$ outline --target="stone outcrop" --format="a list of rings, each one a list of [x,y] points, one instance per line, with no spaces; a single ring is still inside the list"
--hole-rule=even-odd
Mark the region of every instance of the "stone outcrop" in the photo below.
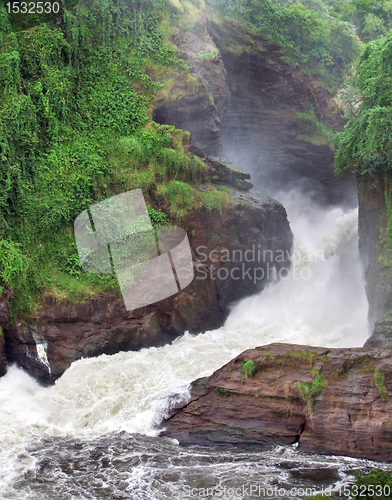
[[[7,368],[7,359],[4,350],[5,345],[3,332],[1,326],[0,328],[0,376],[2,376],[6,374]]]
[[[206,12],[200,12],[192,29],[186,30],[177,30],[172,40],[186,63],[192,70],[186,79],[182,74],[175,75],[173,87],[175,91],[171,96],[157,94],[153,117],[158,123],[171,124],[177,127],[191,132],[193,143],[210,155],[218,154],[222,148],[220,129],[222,119],[225,113],[230,97],[230,93],[226,83],[225,69],[219,51],[207,30],[207,17]]]
[[[301,450],[305,452],[341,455],[390,461],[392,449],[392,416],[389,410],[392,393],[392,351],[388,349],[357,348],[351,349],[332,349],[282,344],[272,344],[244,352],[208,378],[193,382],[190,400],[176,407],[164,423],[163,435],[178,439],[184,445],[198,444],[205,445],[251,443],[266,447],[298,443]]]
[[[211,180],[216,184],[224,185],[228,185],[244,191],[250,190],[255,186],[249,181],[251,177],[249,173],[239,168],[231,162],[227,161],[225,158],[210,156],[206,155],[203,151],[193,145],[189,145],[188,152],[200,157],[206,164],[209,167]]]
[[[277,201],[257,193],[248,193],[233,189],[231,195],[232,203],[220,215],[216,212],[190,212],[186,220],[181,224],[188,232],[194,260],[195,276],[193,283],[177,295],[145,308],[127,312],[121,298],[104,294],[78,304],[64,302],[59,304],[48,299],[33,318],[4,325],[6,352],[9,362],[16,362],[43,383],[51,383],[65,371],[73,361],[81,358],[162,345],[173,340],[187,331],[197,333],[221,326],[228,314],[228,304],[262,289],[269,280],[273,279],[272,268],[290,267],[290,255],[293,239],[284,208]],[[265,260],[263,251],[270,251]],[[250,252],[245,260],[243,256],[246,251]],[[257,258],[259,250],[262,261]],[[205,185],[199,189],[209,189]]]
[[[355,181],[350,176],[343,180],[337,180],[333,172],[334,152],[329,145],[333,131],[344,126],[340,108],[335,100],[316,78],[304,75],[301,70],[286,63],[278,47],[252,32],[242,25],[209,10],[196,13],[197,18],[191,29],[177,29],[171,39],[190,69],[191,75],[176,74],[173,78],[171,91],[157,93],[153,118],[160,123],[171,124],[191,132],[193,144],[212,156],[222,155],[240,167],[249,170],[256,188],[273,195],[282,188],[282,179],[286,179],[284,189],[299,188],[316,198],[318,203],[333,203],[356,204]]]
[[[373,333],[364,346],[371,347],[392,346],[392,252],[385,246],[388,239],[388,209],[386,205],[385,192],[389,192],[390,187],[386,181],[381,179],[376,182],[362,182],[358,183],[359,211],[359,248],[366,284],[366,291],[369,304],[369,328]]]

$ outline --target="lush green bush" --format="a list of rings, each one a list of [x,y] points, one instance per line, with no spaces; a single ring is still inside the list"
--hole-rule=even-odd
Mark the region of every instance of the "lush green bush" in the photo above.
[[[244,375],[245,380],[254,376],[256,372],[256,366],[253,360],[249,360],[249,361],[243,363],[242,366],[242,371]]]
[[[314,0],[306,0],[302,2],[290,2],[274,0],[213,0],[206,0],[207,4],[236,19],[246,23],[257,29],[261,34],[279,45],[283,53],[291,64],[298,64],[305,72],[321,76],[326,84],[333,90],[342,82],[350,65],[358,55],[360,50],[360,43],[353,31],[347,24],[329,15],[327,4]]]
[[[365,500],[374,500],[378,499],[383,500],[388,500],[392,499],[392,474],[389,472],[377,469],[370,472],[372,473],[366,474],[360,472],[356,474],[356,481],[351,491],[352,499],[362,498]]]
[[[351,119],[343,131],[337,134],[336,141],[338,148],[336,156],[336,172],[341,175],[346,169],[356,172],[359,176],[374,177],[392,173],[392,150],[391,146],[392,122],[392,97],[391,93],[392,71],[392,32],[386,37],[369,43],[364,49],[358,61],[356,76],[356,85],[360,94],[362,101],[358,114]]]
[[[379,38],[387,34],[392,27],[392,0],[346,0],[343,2],[338,2],[335,0],[327,0],[330,6],[331,12],[334,16],[355,26],[362,39],[366,42]]]
[[[160,27],[160,16],[166,14],[166,0],[97,0],[93,2],[82,0],[74,10],[48,24],[16,33],[10,31],[2,3],[0,10],[0,288],[13,288],[12,311],[20,315],[26,314],[37,306],[42,296],[49,294],[59,300],[66,298],[77,301],[104,290],[119,294],[118,284],[114,275],[95,275],[82,271],[78,257],[73,232],[73,222],[78,214],[93,204],[121,192],[141,188],[150,205],[158,208],[149,210],[153,223],[160,224],[185,217],[189,210],[203,208],[203,199],[194,184],[206,180],[207,168],[198,158],[190,159],[185,150],[190,135],[172,127],[155,124],[149,119],[154,92],[162,85],[151,78],[150,67],[185,72],[186,67],[165,39]],[[221,193],[216,192],[216,200],[205,200],[206,210],[221,208]],[[182,203],[176,185],[187,192],[187,199]],[[159,192],[168,185],[169,200],[162,199]]]

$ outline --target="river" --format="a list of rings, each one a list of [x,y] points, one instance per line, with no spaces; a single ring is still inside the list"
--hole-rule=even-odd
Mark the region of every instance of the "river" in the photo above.
[[[319,207],[298,190],[275,193],[286,207],[295,237],[295,257],[291,275],[258,294],[235,304],[223,328],[200,335],[185,334],[171,345],[77,361],[52,387],[43,388],[25,373],[14,366],[0,381],[0,489],[3,499],[61,500],[72,499],[132,499],[223,498],[232,500],[258,497],[279,498],[270,488],[283,488],[289,496],[300,498],[303,492],[291,488],[338,488],[354,479],[350,471],[372,467],[372,462],[339,457],[306,456],[293,447],[271,449],[267,452],[249,448],[209,449],[199,447],[181,448],[175,441],[158,437],[159,423],[172,404],[188,396],[190,381],[208,375],[246,349],[276,341],[331,347],[362,346],[368,335],[366,326],[367,306],[357,247],[357,208]]]
[[[284,342],[329,347],[361,347],[367,338],[367,303],[358,252],[358,212],[352,201],[327,205],[319,184],[294,180],[285,191],[283,177],[281,186],[270,193],[285,205],[295,238],[293,267],[289,275],[258,294],[233,305],[231,314],[222,328],[199,335],[186,334],[167,346],[77,361],[52,387],[43,388],[24,372],[13,366],[0,381],[0,498],[7,500],[155,499],[160,500],[186,498],[221,498],[227,500],[251,498],[303,498],[307,488],[319,491],[330,486],[336,490],[353,481],[352,472],[377,466],[390,469],[389,465],[342,457],[307,456],[294,447],[278,447],[264,452],[256,448],[181,448],[176,441],[158,437],[160,423],[173,404],[188,397],[191,382],[200,377],[207,376],[246,349],[274,342]],[[250,168],[256,187],[262,190],[269,173],[257,175],[264,161],[257,162],[258,151],[251,157],[238,155],[238,151],[250,151],[250,147],[232,144],[223,154],[244,168]]]

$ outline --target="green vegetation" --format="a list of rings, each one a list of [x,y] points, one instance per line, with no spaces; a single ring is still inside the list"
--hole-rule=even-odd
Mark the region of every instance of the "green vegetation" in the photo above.
[[[103,291],[120,293],[115,275],[96,275],[84,272],[80,265],[73,233],[73,222],[78,214],[93,204],[128,190],[142,188],[153,225],[183,222],[191,210],[220,213],[231,204],[228,187],[197,189],[197,184],[209,182],[207,166],[198,158],[190,159],[186,153],[190,133],[154,123],[151,119],[155,96],[171,98],[176,79],[179,75],[188,87],[196,91],[199,83],[168,40],[174,25],[191,30],[204,4],[202,0],[94,0],[81,0],[75,9],[46,24],[24,31],[12,32],[14,20],[8,17],[4,4],[0,5],[0,290],[12,288],[11,311],[15,317],[31,315],[46,296],[56,301],[79,301]],[[337,3],[325,0],[286,1],[282,0],[208,0],[207,4],[238,20],[279,46],[287,61],[320,78],[331,91],[340,84],[359,50],[360,42],[347,22],[356,24],[363,40],[386,33],[391,23],[391,0],[349,0]],[[357,73],[345,95],[353,118],[338,138],[337,171],[354,170],[360,175],[378,175],[389,171],[391,114],[389,91],[391,75],[391,41],[389,36],[366,46],[357,66]],[[306,111],[295,115],[299,138],[318,145],[331,143],[331,130],[320,122],[310,106]],[[218,50],[200,56],[206,60],[216,58]],[[359,112],[355,103],[357,93],[362,100]]]
[[[374,381],[375,385],[378,390],[381,402],[385,402],[387,400],[388,396],[388,392],[385,386],[385,376],[384,372],[377,368],[374,371]]]
[[[311,374],[313,378],[312,384],[304,381],[300,381],[295,384],[300,391],[303,400],[305,404],[305,409],[308,416],[312,416],[312,405],[315,397],[321,393],[323,389],[327,386],[327,381],[324,375],[320,371],[315,369],[311,369]]]
[[[289,63],[297,65],[306,73],[320,76],[328,87],[335,89],[344,79],[350,65],[358,55],[360,50],[360,42],[353,28],[348,25],[339,13],[333,9],[329,10],[330,4],[321,0],[317,1],[305,0],[303,2],[295,1],[263,0],[206,0],[206,4],[218,10],[224,14],[246,24],[257,32],[279,46]]]
[[[361,99],[360,109],[355,117],[351,119],[343,131],[338,133],[336,141],[338,148],[336,156],[336,173],[341,176],[346,170],[354,171],[360,178],[372,178],[390,176],[392,172],[391,166],[392,152],[390,139],[392,130],[392,100],[390,90],[390,86],[392,79],[392,32],[386,37],[369,43],[363,51],[357,63],[355,80]]]
[[[290,410],[285,411],[287,412],[273,412],[275,416],[279,417],[280,418],[289,418],[291,414]]]
[[[351,114],[351,118],[344,130],[336,134],[336,173],[340,176],[347,171],[354,172],[360,182],[369,182],[372,186],[381,181],[383,185],[386,211],[386,225],[381,229],[380,242],[386,253],[380,256],[380,262],[390,266],[392,246],[392,213],[391,194],[389,186],[392,176],[392,149],[391,145],[392,123],[392,99],[390,89],[392,78],[392,31],[385,37],[374,41],[366,45],[356,65],[356,73],[351,80],[351,84],[356,90],[352,91],[353,100],[358,99],[359,103]]]
[[[374,500],[378,499],[383,500],[390,500],[392,497],[392,476],[391,472],[384,471],[376,469],[367,474],[357,471],[355,484],[351,491],[352,498],[362,498],[366,500]]]
[[[275,356],[271,354],[264,354],[260,356],[260,359],[263,363],[263,361],[267,362],[271,360],[272,361],[278,359],[277,356]]]
[[[149,208],[148,211],[151,221],[154,227],[159,226],[164,226],[168,224],[168,217],[165,213],[158,210],[152,209],[154,208]]]
[[[311,384],[306,382],[301,381],[297,383],[297,386],[300,390],[304,398],[304,399],[308,399],[321,393],[326,386],[327,382],[324,375],[317,370],[311,370],[312,375],[314,378]]]
[[[21,317],[32,313],[46,295],[57,301],[65,299],[79,301],[103,291],[120,293],[115,275],[97,275],[84,272],[80,266],[73,233],[73,222],[78,214],[95,203],[128,190],[141,188],[150,208],[150,215],[155,225],[179,222],[192,210],[221,211],[231,202],[229,196],[213,187],[201,193],[195,186],[208,180],[206,165],[199,158],[190,159],[185,152],[190,133],[152,122],[150,118],[155,93],[164,86],[153,76],[173,72],[187,76],[188,69],[171,45],[165,41],[165,29],[170,10],[165,0],[96,0],[92,2],[84,0],[76,8],[48,24],[12,34],[4,5],[0,6],[0,289],[12,288],[11,310],[14,315]]]
[[[211,61],[215,59],[215,57],[219,55],[219,50],[215,50],[212,52],[206,53],[201,55],[200,58],[201,60],[206,61]]]
[[[317,146],[326,145],[331,146],[334,136],[334,131],[329,127],[317,119],[313,107],[310,107],[310,109],[304,112],[293,113],[296,120],[295,127],[301,130],[297,135],[297,139],[313,144]],[[302,132],[305,128],[306,133]]]
[[[347,171],[354,172],[359,181],[368,183],[373,186],[382,181],[384,191],[386,211],[386,223],[380,233],[380,242],[386,251],[384,255],[380,255],[380,261],[388,265],[391,259],[392,243],[392,213],[391,194],[389,186],[392,176],[392,149],[391,145],[392,123],[392,99],[390,89],[392,78],[392,31],[387,36],[366,45],[356,65],[356,72],[351,80],[351,84],[355,90],[351,94],[358,97],[359,103],[351,114],[351,118],[344,130],[336,134],[336,172],[340,177]]]
[[[371,363],[372,357],[368,355],[363,355],[365,356],[360,356],[356,358],[346,359],[341,367],[335,370],[331,375],[335,377],[339,377],[346,374],[353,368],[359,369],[362,365],[366,365],[359,370],[361,373],[368,374],[373,372],[373,364]]]
[[[314,363],[316,359],[316,355],[310,351],[307,351],[300,350],[296,351],[287,351],[286,356],[304,359],[308,359],[310,368],[312,368]]]
[[[329,0],[330,11],[332,15],[341,20],[347,22],[351,25],[356,27],[361,38],[365,43],[387,34],[392,27],[392,0],[346,0],[343,2],[338,2],[334,0]]]
[[[230,392],[221,388],[217,387],[216,386],[215,390],[217,393],[225,397],[229,397],[230,396]]]
[[[254,376],[256,372],[256,368],[255,364],[253,360],[250,360],[246,362],[243,362],[241,369],[243,373],[245,380]]]

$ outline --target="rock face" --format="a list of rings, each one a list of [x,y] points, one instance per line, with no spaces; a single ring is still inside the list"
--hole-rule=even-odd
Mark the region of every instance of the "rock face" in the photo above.
[[[201,157],[205,163],[209,166],[211,179],[218,184],[229,185],[245,191],[249,190],[253,188],[253,184],[249,182],[250,174],[242,170],[232,163],[223,158],[205,155],[201,150],[193,145],[190,145],[189,152]]]
[[[193,283],[177,295],[148,307],[130,312],[125,309],[122,299],[103,294],[96,298],[78,304],[64,303],[56,304],[48,300],[32,320],[15,322],[4,326],[8,362],[16,362],[43,383],[51,383],[65,371],[73,361],[81,358],[162,345],[173,340],[187,330],[196,333],[221,326],[228,313],[228,304],[262,289],[274,277],[273,266],[278,271],[285,267],[290,267],[290,255],[293,239],[284,208],[276,201],[263,195],[232,190],[232,204],[220,214],[214,212],[201,214],[191,212],[181,226],[188,230],[194,260],[195,276]]]
[[[283,57],[278,48],[238,23],[222,17],[212,11],[201,11],[191,30],[177,30],[172,39],[183,59],[191,69],[192,87],[180,74],[174,77],[173,90],[169,97],[158,93],[153,118],[160,123],[171,124],[191,132],[193,144],[212,156],[223,155],[240,167],[250,171],[255,187],[272,196],[282,188],[282,179],[286,180],[284,188],[288,191],[293,188],[300,189],[315,197],[319,204],[340,203],[356,205],[356,192],[354,179],[337,180],[333,172],[334,152],[329,145],[334,130],[344,127],[340,109],[336,102],[316,78],[311,78],[284,62]]]
[[[5,345],[3,332],[0,326],[0,376],[2,376],[6,374],[7,368],[7,359],[4,350]]]
[[[206,379],[201,379],[193,383],[190,400],[172,411],[172,415],[164,423],[165,429],[161,434],[177,439],[184,445],[196,444],[209,445],[228,443],[252,443],[267,447],[297,443],[304,452],[341,455],[390,461],[392,449],[392,416],[389,410],[392,392],[392,369],[391,350],[363,348],[347,349],[331,349],[283,344],[273,344],[246,351]]]
[[[384,246],[387,240],[388,224],[387,216],[388,210],[385,198],[385,192],[389,192],[390,187],[385,181],[379,180],[377,184],[366,182],[358,183],[359,207],[359,250],[365,274],[366,290],[369,306],[369,326],[373,334],[364,345],[369,347],[384,346],[392,346],[392,252]]]
[[[9,323],[9,306],[8,302],[9,294],[6,292],[0,296],[0,376],[2,376],[6,373],[7,365],[7,360],[4,349],[5,348],[5,344],[3,330]]]
[[[285,63],[278,48],[235,22],[210,13],[208,24],[209,31],[220,52],[227,73],[226,80],[232,96],[222,124],[223,156],[250,172],[256,188],[273,196],[279,190],[300,189],[310,195],[314,194],[318,203],[356,203],[355,184],[352,179],[337,180],[333,174],[334,152],[330,149],[327,127],[337,130],[344,125],[337,103],[315,78],[309,77]],[[316,126],[316,119],[324,124]]]
[[[207,31],[207,16],[204,11],[199,17],[191,30],[178,30],[173,37],[173,42],[179,50],[183,59],[191,69],[190,82],[183,79],[181,75],[176,75],[174,86],[177,92],[173,98],[160,98],[158,93],[153,119],[159,123],[170,124],[182,129],[190,131],[195,145],[203,150],[208,154],[218,154],[222,148],[220,129],[222,119],[227,107],[230,95],[225,78],[225,69],[218,50],[212,38]]]

